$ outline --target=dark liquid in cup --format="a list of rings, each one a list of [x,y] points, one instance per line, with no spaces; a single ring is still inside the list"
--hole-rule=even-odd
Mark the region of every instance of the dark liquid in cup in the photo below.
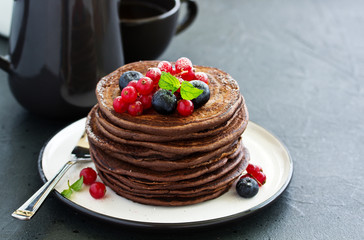
[[[168,11],[168,9],[166,9],[161,6],[146,2],[140,2],[136,1],[136,2],[121,1],[120,14],[119,12],[120,19],[133,19],[148,18],[160,15]]]

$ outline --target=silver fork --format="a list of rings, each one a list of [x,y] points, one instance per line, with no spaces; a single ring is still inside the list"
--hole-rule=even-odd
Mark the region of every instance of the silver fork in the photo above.
[[[23,220],[30,220],[34,215],[37,211],[46,198],[69,168],[73,165],[77,163],[85,163],[91,161],[89,150],[89,145],[88,145],[86,133],[84,132],[71,154],[71,158],[59,171],[53,178],[49,180],[32,196],[20,207],[12,213],[12,216],[18,219]]]

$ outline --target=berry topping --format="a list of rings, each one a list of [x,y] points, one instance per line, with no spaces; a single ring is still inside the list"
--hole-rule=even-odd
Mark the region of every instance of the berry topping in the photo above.
[[[122,90],[121,94],[122,98],[123,101],[127,103],[131,103],[135,101],[137,97],[137,92],[135,88],[131,86],[127,86]]]
[[[142,103],[143,107],[143,111],[144,110],[148,109],[152,107],[152,102],[153,94],[150,94],[146,95],[142,95],[138,97],[138,100]]]
[[[127,112],[134,116],[141,115],[143,111],[153,107],[155,111],[161,114],[172,114],[176,109],[183,116],[187,116],[193,113],[194,110],[200,108],[209,100],[210,96],[208,75],[202,71],[196,73],[191,60],[185,57],[181,57],[176,61],[174,65],[168,61],[160,61],[156,67],[152,67],[147,70],[145,77],[142,73],[135,71],[128,71],[123,73],[119,80],[119,85],[121,92],[121,96],[114,99],[113,104],[115,112],[120,113]],[[177,103],[177,99],[182,101]]]
[[[144,76],[143,75],[143,74],[139,72],[135,71],[128,71],[124,73],[123,73],[120,78],[119,81],[119,87],[121,91],[128,85],[130,81],[136,80],[137,81]]]
[[[92,197],[96,199],[100,199],[100,198],[104,197],[104,196],[106,192],[106,188],[104,184],[100,182],[96,182],[92,183],[89,189],[89,191]]]
[[[202,94],[201,94],[196,98],[192,100],[192,101],[194,105],[195,109],[197,109],[204,105],[206,103],[207,103],[210,98],[210,92],[209,88],[207,84],[199,80],[194,80],[189,82],[196,88],[203,90]]]
[[[152,101],[152,105],[153,107],[158,113],[166,115],[168,114],[172,114],[176,109],[177,105],[177,100],[175,95],[171,92],[165,89],[159,89],[153,96]]]
[[[143,77],[142,79],[141,77],[136,85],[136,88],[138,92],[142,95],[146,95],[150,94],[153,90],[154,88],[154,84],[152,79],[148,77]]]
[[[136,101],[132,103],[128,106],[128,113],[133,116],[138,116],[142,114],[143,112],[143,105],[140,101]]]
[[[191,60],[185,57],[182,57],[178,59],[175,64],[176,71],[177,73],[185,71],[186,71],[190,72],[189,71],[193,72],[192,71],[193,66]]]
[[[177,109],[178,113],[183,116],[188,116],[192,114],[194,110],[194,106],[191,100],[185,100],[183,99],[178,102]]]
[[[259,189],[258,183],[253,179],[249,177],[247,177],[239,179],[236,185],[236,190],[238,194],[242,197],[246,198],[250,198],[254,196],[258,193]]]
[[[207,74],[203,72],[196,72],[195,75],[195,79],[198,80],[205,82],[207,84],[209,84],[209,82]]]
[[[121,96],[119,96],[115,98],[113,102],[113,107],[115,111],[115,112],[120,113],[122,113],[126,111],[128,107],[128,103],[124,102]]]
[[[83,183],[87,185],[89,185],[95,182],[97,177],[97,174],[95,170],[89,167],[82,169],[80,173],[80,177],[83,176]]]
[[[157,84],[161,76],[161,70],[158,68],[151,68],[147,71],[146,76],[147,77],[151,78],[154,83]]]
[[[160,70],[165,72],[172,73],[173,69],[172,64],[170,62],[166,61],[161,61],[160,63],[159,61],[158,67]]]

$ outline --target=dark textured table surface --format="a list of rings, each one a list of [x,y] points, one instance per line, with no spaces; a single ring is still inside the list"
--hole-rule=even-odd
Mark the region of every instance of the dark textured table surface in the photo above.
[[[192,27],[175,38],[161,59],[175,60],[181,56],[187,56],[196,64],[218,67],[228,72],[239,82],[250,112],[250,119],[272,132],[288,147],[294,163],[294,173],[290,186],[274,204],[252,216],[226,225],[189,232],[144,232],[139,229],[130,229],[112,225],[92,219],[69,208],[51,194],[35,217],[30,221],[20,221],[11,217],[11,213],[42,185],[37,169],[38,154],[44,143],[54,134],[70,122],[45,119],[27,112],[16,101],[10,93],[6,72],[0,71],[0,179],[2,186],[0,190],[0,239],[197,239],[364,239],[364,189],[363,185],[364,157],[364,2],[359,0],[298,1],[238,0],[201,0],[199,15]],[[7,53],[7,39],[0,39],[0,53]]]

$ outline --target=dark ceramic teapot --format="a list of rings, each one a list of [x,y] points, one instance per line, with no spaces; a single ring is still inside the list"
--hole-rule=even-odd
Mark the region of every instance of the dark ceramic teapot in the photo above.
[[[1,68],[9,73],[9,83],[12,93],[21,105],[33,112],[52,117],[68,117],[85,115],[96,102],[94,91],[97,80],[124,64],[117,8],[118,0],[89,0],[85,1],[81,0],[54,1],[42,0],[33,1],[29,0],[15,0],[13,7],[12,23],[9,41],[9,58],[2,58],[0,64]]]

